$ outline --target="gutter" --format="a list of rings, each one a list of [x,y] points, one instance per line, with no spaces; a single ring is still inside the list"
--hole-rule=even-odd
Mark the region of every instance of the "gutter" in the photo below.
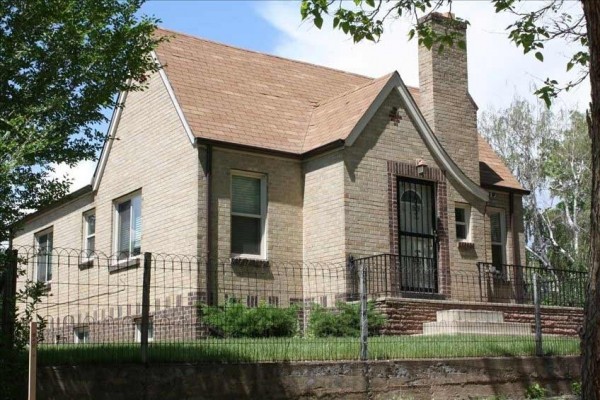
[[[490,184],[481,184],[481,187],[486,189],[513,194],[529,195],[532,191],[525,189],[511,188],[502,186],[498,186]]]
[[[260,154],[300,160],[304,160],[335,149],[343,148],[346,144],[345,140],[339,139],[304,153],[298,153],[269,149],[248,145],[238,144],[210,139],[202,138],[197,138],[196,141],[197,145],[217,147],[234,150],[245,151]]]

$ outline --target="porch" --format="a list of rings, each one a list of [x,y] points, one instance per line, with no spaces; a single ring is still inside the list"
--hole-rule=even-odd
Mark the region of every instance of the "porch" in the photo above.
[[[503,303],[529,305],[534,304],[534,276],[536,277],[542,305],[568,307],[583,307],[585,288],[586,272],[564,269],[550,269],[534,266],[477,262],[475,271],[450,271],[438,268],[434,258],[403,256],[393,254],[380,254],[351,260],[352,280],[354,285],[358,285],[358,273],[364,268],[368,295],[372,298],[409,298],[484,303]]]

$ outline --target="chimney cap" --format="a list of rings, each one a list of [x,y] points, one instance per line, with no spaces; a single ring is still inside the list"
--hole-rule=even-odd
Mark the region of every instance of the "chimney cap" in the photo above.
[[[467,22],[461,19],[457,19],[454,13],[448,12],[432,12],[418,19],[418,24],[431,23],[435,23],[452,27],[456,29],[466,30],[467,26]]]

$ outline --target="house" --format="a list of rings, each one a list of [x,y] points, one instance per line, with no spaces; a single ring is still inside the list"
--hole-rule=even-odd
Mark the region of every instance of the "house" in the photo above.
[[[205,260],[224,260],[219,268],[233,268],[241,261],[277,275],[278,262],[298,262],[306,269],[285,282],[286,290],[275,278],[264,284],[287,304],[286,289],[301,298],[311,298],[326,285],[334,285],[331,302],[348,291],[347,259],[391,253],[400,264],[402,274],[386,283],[385,291],[401,296],[403,291],[433,294],[445,299],[469,299],[469,294],[450,278],[453,273],[477,274],[479,261],[497,265],[525,263],[522,206],[522,196],[528,194],[477,131],[477,106],[468,92],[467,52],[447,47],[443,52],[419,47],[419,88],[408,88],[396,71],[377,79],[241,49],[161,29],[158,34],[173,36],[155,51],[156,60],[165,68],[149,77],[147,91],[121,94],[119,100],[124,106],[115,110],[92,183],[52,206],[29,215],[14,240],[15,246],[34,246],[38,248],[76,248],[112,255],[108,271],[92,266],[94,283],[112,274],[138,280],[140,257],[144,252],[190,255]],[[196,287],[197,294],[219,302],[227,294],[216,267],[207,265],[185,275],[190,288]],[[313,281],[305,266],[320,262],[340,265],[339,274],[328,280]],[[436,29],[454,29],[466,35],[466,25],[442,14],[435,13],[423,18]],[[36,259],[36,279],[60,285],[59,270],[50,268],[52,261]],[[242,283],[247,277],[233,270],[228,279]]]

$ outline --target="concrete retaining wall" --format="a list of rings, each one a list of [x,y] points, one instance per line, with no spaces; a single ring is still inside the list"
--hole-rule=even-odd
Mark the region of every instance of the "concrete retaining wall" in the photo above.
[[[508,398],[523,398],[527,387],[536,381],[548,389],[550,394],[565,394],[570,392],[571,382],[579,379],[579,357],[564,357],[560,358],[504,358],[437,360],[410,360],[391,362],[284,363],[187,365],[183,364],[155,365],[122,365],[45,367],[38,370],[38,399],[93,399],[97,400],[144,399],[176,400],[190,399],[382,399],[470,399],[504,395]]]

